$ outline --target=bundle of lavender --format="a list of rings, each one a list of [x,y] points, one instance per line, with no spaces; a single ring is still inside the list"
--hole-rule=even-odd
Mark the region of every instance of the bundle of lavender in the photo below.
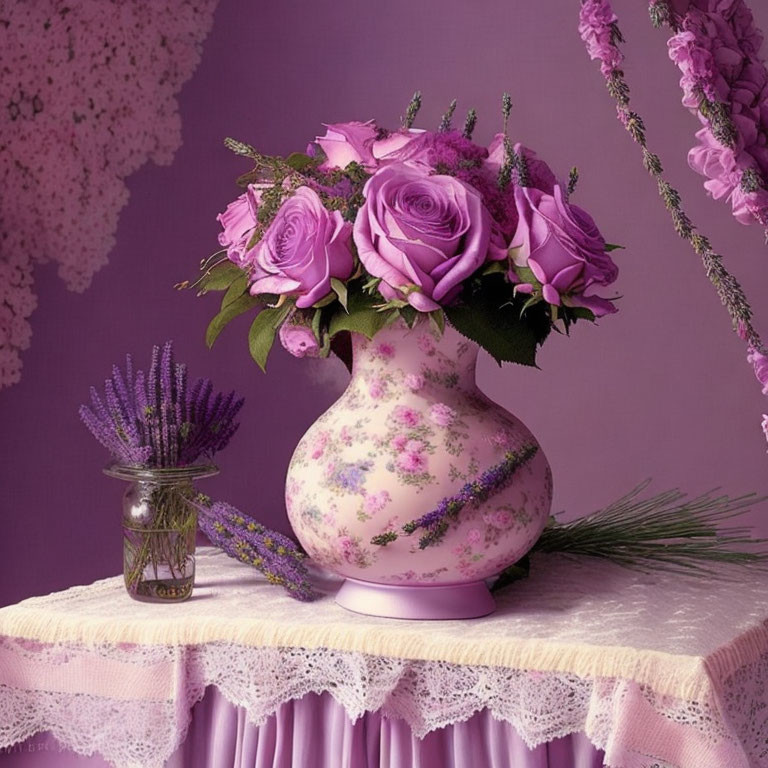
[[[119,464],[154,468],[188,466],[202,457],[209,459],[227,445],[239,426],[235,419],[245,401],[232,392],[225,396],[221,391],[212,397],[213,385],[209,379],[200,378],[189,388],[186,365],[174,362],[173,343],[169,340],[162,347],[154,346],[148,375],[141,370],[134,372],[131,356],[127,354],[124,372],[113,365],[112,376],[105,381],[103,400],[93,386],[90,391],[92,406],[83,405],[80,409],[81,419],[97,440],[105,446]]]
[[[111,377],[105,381],[103,395],[91,387],[91,405],[80,407],[80,418],[94,436],[112,455],[114,463],[105,470],[108,475],[130,481],[123,500],[123,529],[124,573],[126,588],[133,598],[145,601],[183,600],[191,595],[194,582],[194,560],[197,511],[192,502],[197,492],[192,481],[217,473],[217,469],[209,463],[214,455],[226,446],[238,428],[237,416],[244,401],[233,392],[214,394],[211,380],[201,379],[188,386],[186,365],[174,362],[173,345],[170,341],[153,349],[149,372],[134,371],[131,357],[127,355],[124,371],[114,365]]]
[[[253,566],[262,573],[270,583],[282,586],[291,597],[303,601],[311,601],[317,596],[309,581],[308,572],[303,562],[306,556],[293,540],[276,531],[269,529],[225,502],[211,502],[207,497],[198,496],[199,528],[205,533],[213,544],[235,559]]]

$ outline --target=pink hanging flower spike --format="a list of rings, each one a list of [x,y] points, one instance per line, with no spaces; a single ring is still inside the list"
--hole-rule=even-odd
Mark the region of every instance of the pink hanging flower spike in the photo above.
[[[768,104],[768,75],[758,53],[763,37],[753,24],[752,15],[743,0],[724,2],[709,0],[652,0],[649,11],[655,26],[669,25],[675,33],[670,42],[670,56],[681,67],[685,106],[695,108],[705,126],[697,135],[714,150],[708,155],[698,155],[693,151],[695,164],[700,162],[711,180],[706,183],[714,196],[727,196],[731,200],[736,218],[744,223],[742,208],[749,209],[764,226],[768,221],[768,192],[764,181],[768,176],[768,119],[743,110],[743,96],[736,92],[745,83],[737,77],[747,76],[748,84],[761,83],[755,109],[768,115],[768,110],[757,108]],[[684,211],[679,192],[666,181],[660,157],[648,148],[645,124],[641,116],[630,107],[630,90],[621,67],[624,57],[618,46],[624,41],[609,0],[581,0],[579,32],[591,59],[599,61],[609,92],[616,102],[618,119],[641,149],[645,168],[657,181],[659,192],[676,230],[701,258],[706,274],[730,316],[734,330],[747,345],[747,359],[762,387],[763,394],[768,395],[768,355],[759,334],[752,324],[752,309],[739,282],[727,269],[707,238],[698,231]],[[733,56],[717,59],[724,45],[736,58],[736,73],[728,69],[727,60],[733,61]],[[762,429],[768,440],[768,416],[763,415]],[[753,159],[734,156],[736,149]],[[761,138],[749,140],[759,130]]]

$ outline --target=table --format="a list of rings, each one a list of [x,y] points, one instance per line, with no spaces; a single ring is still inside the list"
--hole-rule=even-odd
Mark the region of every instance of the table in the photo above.
[[[462,622],[397,621],[348,613],[333,603],[334,580],[317,581],[325,596],[311,604],[297,604],[251,570],[212,549],[199,550],[197,587],[191,601],[176,605],[139,604],[129,599],[118,577],[0,608],[0,751],[0,767],[23,754],[8,749],[51,732],[71,753],[97,755],[119,768],[159,768],[172,765],[340,768],[488,765],[493,768],[594,768],[604,762],[613,768],[759,768],[768,765],[768,574],[736,572],[739,580],[687,579],[663,573],[642,574],[592,559],[545,555],[533,557],[531,576],[500,593],[495,615]],[[197,762],[183,761],[193,744]]]

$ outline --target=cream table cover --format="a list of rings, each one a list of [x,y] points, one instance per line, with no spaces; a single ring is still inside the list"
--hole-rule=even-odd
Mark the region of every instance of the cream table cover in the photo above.
[[[465,720],[482,709],[513,725],[531,747],[570,733],[585,732],[613,768],[768,768],[768,575],[733,571],[731,580],[689,579],[662,573],[642,574],[599,561],[551,555],[534,557],[530,577],[500,592],[495,615],[468,621],[423,622],[390,620],[351,614],[336,606],[331,595],[339,583],[317,576],[324,597],[309,605],[295,602],[250,569],[207,547],[198,552],[198,580],[192,600],[176,605],[141,604],[129,599],[119,576],[0,609],[0,747],[13,745],[39,732],[50,731],[67,747],[82,754],[99,753],[119,768],[160,768],[184,738],[193,705],[211,684],[259,725],[284,702],[313,693],[330,693],[355,720],[369,710],[404,719],[416,735]]]

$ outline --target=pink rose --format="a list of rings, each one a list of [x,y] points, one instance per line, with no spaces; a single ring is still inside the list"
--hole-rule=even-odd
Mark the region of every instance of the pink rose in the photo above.
[[[480,530],[476,528],[470,528],[466,534],[466,538],[470,545],[476,545],[482,542],[482,535]]]
[[[404,434],[400,434],[391,439],[390,443],[390,447],[397,452],[401,452],[405,450],[405,447],[409,440],[408,436]]]
[[[421,472],[425,470],[427,465],[427,457],[420,453],[404,452],[398,456],[396,463],[398,468],[407,473],[411,474]]]
[[[367,514],[374,514],[382,510],[391,500],[389,492],[384,490],[370,495],[365,498],[364,505],[364,509]]]
[[[376,399],[380,399],[385,394],[386,388],[386,382],[381,379],[377,378],[372,380],[369,384],[369,394],[372,398]]]
[[[528,267],[541,285],[543,299],[550,304],[560,306],[565,295],[570,304],[587,308],[597,316],[617,311],[613,303],[601,297],[585,295],[593,286],[611,284],[616,278],[619,271],[605,250],[605,242],[591,217],[582,209],[567,202],[560,186],[556,185],[551,195],[534,188],[515,187],[515,200],[520,217],[518,227],[511,245],[513,265],[510,277],[519,292],[533,292],[534,286],[529,282],[521,281],[514,268]]]
[[[395,354],[395,350],[393,346],[388,343],[383,342],[377,345],[375,352],[378,356],[384,359],[389,359],[393,358]]]
[[[508,528],[512,522],[513,518],[509,511],[501,509],[492,512],[492,523],[494,527],[501,529]]]
[[[299,358],[306,357],[317,357],[319,353],[319,344],[312,329],[304,325],[291,323],[290,321],[286,321],[279,329],[279,339],[283,347],[292,355]]]
[[[260,189],[254,185],[249,185],[246,192],[228,205],[226,211],[220,214],[217,219],[222,225],[223,230],[218,237],[218,241],[227,251],[227,257],[239,266],[247,266],[246,246],[257,224],[257,211],[260,198]]]
[[[421,416],[417,410],[407,406],[399,405],[394,409],[393,416],[396,421],[401,424],[411,428],[418,426],[421,421]]]
[[[325,136],[316,138],[327,159],[318,167],[324,171],[346,168],[350,163],[355,162],[370,170],[377,165],[371,148],[378,132],[373,120],[365,122],[354,121],[345,123],[329,124],[325,126],[327,130]]]
[[[442,403],[435,403],[430,409],[429,416],[432,421],[439,426],[444,427],[450,426],[456,418],[456,411],[446,404]]]
[[[424,451],[425,445],[422,441],[416,440],[409,440],[405,446],[405,451],[413,453],[418,453]]]
[[[307,187],[301,187],[285,201],[263,237],[249,253],[254,281],[249,289],[253,295],[264,293],[297,295],[296,307],[309,307],[330,293],[330,278],[346,279],[351,276],[354,266],[350,243],[351,226],[344,221],[339,211],[327,211],[317,193]]]
[[[379,290],[386,300],[405,299],[418,310],[428,312],[452,301],[461,290],[462,282],[484,264],[488,257],[491,237],[491,217],[479,194],[474,188],[451,176],[429,174],[429,170],[409,163],[396,163],[381,168],[369,179],[364,188],[365,203],[359,209],[354,226],[354,239],[362,263],[370,274],[381,279]]]

